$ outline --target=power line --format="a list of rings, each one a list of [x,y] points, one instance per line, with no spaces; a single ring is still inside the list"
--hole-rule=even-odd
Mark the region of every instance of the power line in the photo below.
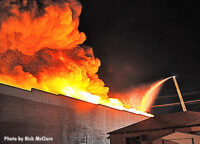
[[[157,105],[151,106],[152,108],[157,107],[164,107],[169,106],[180,105],[180,103],[178,101],[177,103],[173,103],[167,104]],[[200,99],[196,100],[186,101],[185,104],[191,104],[200,102]]]
[[[184,93],[182,94],[184,97],[194,95],[200,94],[200,91],[196,91],[194,92]],[[170,95],[159,97],[157,97],[157,99],[161,99],[168,98],[177,97],[177,95],[175,93],[174,95]]]

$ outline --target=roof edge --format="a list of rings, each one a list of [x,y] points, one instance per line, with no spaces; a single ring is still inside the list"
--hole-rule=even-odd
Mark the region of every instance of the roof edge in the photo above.
[[[113,132],[115,131],[107,133],[108,134],[119,134],[132,133],[145,132],[150,131],[163,130],[171,129],[178,128],[182,128],[194,126],[200,126],[200,124],[196,124],[194,125],[180,126],[173,127],[169,127],[154,129],[140,130],[136,131],[122,132]]]

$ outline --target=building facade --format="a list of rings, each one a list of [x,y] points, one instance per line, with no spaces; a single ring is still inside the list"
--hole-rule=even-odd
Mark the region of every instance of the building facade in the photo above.
[[[98,105],[79,100],[72,98],[60,95],[56,95],[33,89],[30,91],[20,89],[2,84],[0,84],[0,143],[5,143],[9,142],[9,138],[15,137],[20,137],[25,138],[23,142],[13,140],[11,143],[20,144],[26,143],[35,144],[43,144],[47,143],[56,144],[110,144],[107,133],[118,128],[123,127],[142,120],[146,119],[147,117],[140,115],[107,107],[102,105]]]

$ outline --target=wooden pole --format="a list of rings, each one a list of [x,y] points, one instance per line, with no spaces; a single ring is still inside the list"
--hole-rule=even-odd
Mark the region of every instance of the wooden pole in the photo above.
[[[186,112],[187,111],[183,98],[178,85],[177,81],[175,76],[173,76],[173,80],[176,87],[177,92],[180,100],[183,111],[184,112]]]

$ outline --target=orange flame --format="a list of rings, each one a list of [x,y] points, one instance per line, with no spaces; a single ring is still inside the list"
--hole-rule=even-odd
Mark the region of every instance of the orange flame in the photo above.
[[[124,104],[117,98],[109,98],[108,95],[109,88],[105,86],[104,82],[100,79],[97,74],[100,64],[100,60],[94,57],[93,51],[91,48],[84,46],[82,47],[78,46],[85,41],[86,37],[84,33],[78,31],[79,19],[78,17],[82,7],[72,1],[72,3],[68,2],[63,5],[52,5],[45,8],[45,14],[38,16],[35,15],[34,11],[26,11],[20,12],[16,6],[12,10],[12,15],[2,22],[0,32],[0,82],[15,86],[29,90],[32,88],[40,89],[52,93],[65,95],[97,104],[102,104],[111,107],[148,116],[152,116],[153,115],[143,112],[147,108],[140,108],[141,111],[134,109],[134,106],[129,107]],[[142,103],[142,107],[145,107],[149,100],[146,94]]]

